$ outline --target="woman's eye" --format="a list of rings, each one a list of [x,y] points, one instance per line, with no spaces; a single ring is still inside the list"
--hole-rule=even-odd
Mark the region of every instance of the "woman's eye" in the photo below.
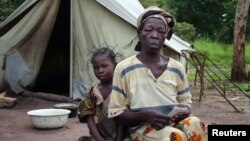
[[[149,32],[153,30],[149,28],[145,28],[147,29],[144,29],[144,31]]]
[[[165,34],[165,31],[161,30],[160,29],[159,33],[164,34]]]

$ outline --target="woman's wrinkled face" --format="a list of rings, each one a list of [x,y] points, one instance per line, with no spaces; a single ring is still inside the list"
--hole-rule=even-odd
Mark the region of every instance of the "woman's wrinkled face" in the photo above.
[[[148,18],[143,24],[141,30],[139,34],[139,39],[141,43],[143,49],[147,51],[154,52],[159,51],[163,45],[167,34],[167,30],[165,25],[163,21],[161,19],[155,18]]]
[[[95,76],[102,82],[104,82],[111,81],[112,79],[115,66],[116,65],[112,62],[111,58],[110,58],[106,55],[97,55],[99,56],[95,56],[92,60],[92,63]]]

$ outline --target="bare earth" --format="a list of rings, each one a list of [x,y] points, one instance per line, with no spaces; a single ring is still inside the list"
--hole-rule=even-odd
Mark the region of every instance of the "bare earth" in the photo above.
[[[73,118],[69,118],[68,122],[64,127],[57,129],[46,130],[36,129],[32,127],[27,111],[35,109],[46,108],[52,108],[54,104],[59,103],[30,97],[23,97],[19,96],[17,105],[11,109],[0,109],[0,141],[77,141],[80,136],[89,134],[86,124],[80,123],[77,117]],[[194,87],[192,83],[190,84],[193,97],[193,114],[197,116],[204,122],[208,124],[250,124],[250,99],[245,96],[238,93],[234,91],[227,92],[230,96],[230,100],[240,109],[244,110],[244,113],[240,113],[235,110],[220,94],[213,89],[206,88],[201,102],[198,101],[199,97],[199,86]]]

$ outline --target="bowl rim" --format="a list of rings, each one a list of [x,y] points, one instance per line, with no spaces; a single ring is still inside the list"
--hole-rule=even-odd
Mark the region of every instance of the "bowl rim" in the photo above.
[[[61,109],[66,108],[68,107],[66,106],[73,106],[74,108],[78,108],[78,105],[73,103],[58,103],[56,104],[52,107],[57,108],[63,108]]]
[[[44,109],[37,109],[28,111],[27,113],[29,116],[33,116],[46,117],[56,116],[67,115],[71,113],[71,111],[66,109],[59,109],[51,108],[48,108]],[[50,115],[48,115],[39,113],[40,112],[44,112],[45,111],[59,111],[63,113],[48,114]]]

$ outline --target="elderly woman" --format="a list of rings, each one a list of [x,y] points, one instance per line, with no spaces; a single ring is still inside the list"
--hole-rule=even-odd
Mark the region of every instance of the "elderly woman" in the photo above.
[[[149,7],[139,16],[137,23],[137,31],[139,41],[135,49],[140,52],[139,53],[120,62],[116,67],[113,78],[113,83],[109,108],[109,117],[116,117],[119,122],[128,127],[131,136],[133,140],[140,141],[203,141],[207,140],[205,128],[198,118],[190,115],[191,113],[191,95],[185,70],[181,63],[173,59],[166,56],[162,56],[160,52],[163,46],[165,39],[170,39],[172,34],[172,29],[174,25],[174,20],[171,15],[156,7]]]

